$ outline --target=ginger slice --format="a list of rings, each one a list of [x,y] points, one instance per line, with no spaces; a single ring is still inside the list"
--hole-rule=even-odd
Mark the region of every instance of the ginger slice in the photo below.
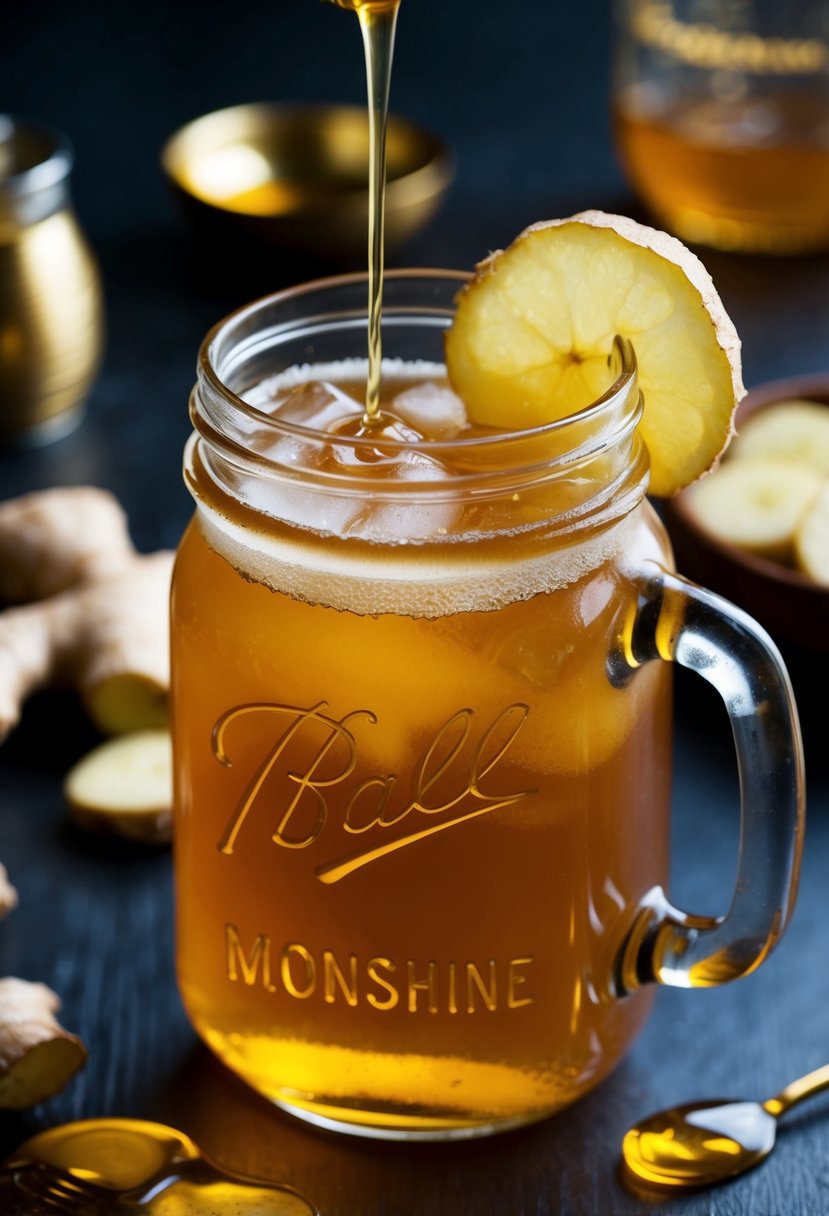
[[[751,415],[741,427],[729,453],[730,460],[757,457],[791,460],[811,467],[825,476],[829,476],[829,405],[804,400],[792,399],[764,408]]]
[[[172,750],[170,736],[166,730],[148,730],[119,736],[98,746],[71,769],[64,783],[64,791],[74,821],[84,829],[100,833],[111,833],[146,843],[167,843],[172,836]]]
[[[819,492],[800,522],[795,539],[795,557],[800,570],[819,584],[829,587],[829,479],[823,483]]]
[[[796,535],[802,519],[821,488],[821,477],[812,468],[785,460],[747,457],[739,460],[729,460],[712,476],[691,487],[688,493],[688,505],[695,518],[709,533],[744,550],[781,562],[791,559]]]
[[[671,496],[714,465],[730,439],[735,406],[743,395],[739,339],[703,264],[675,238],[622,217],[591,210],[566,219],[535,224],[519,236],[507,250],[488,257],[459,296],[455,318],[445,338],[449,379],[475,424],[513,430],[543,425],[573,415],[595,401],[610,386],[607,363],[615,334],[630,340],[636,353],[644,407],[639,429],[651,456],[651,493]]]
[[[59,1092],[86,1061],[87,1051],[80,1039],[63,1028],[54,1017],[60,1006],[59,998],[46,985],[13,978],[0,979],[0,1108],[20,1109],[35,1105]]]

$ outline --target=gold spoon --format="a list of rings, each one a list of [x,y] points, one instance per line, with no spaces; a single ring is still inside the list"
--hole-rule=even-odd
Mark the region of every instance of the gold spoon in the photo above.
[[[777,1095],[763,1102],[735,1100],[715,1100],[690,1103],[651,1115],[629,1129],[623,1140],[622,1153],[625,1165],[635,1178],[649,1186],[669,1189],[704,1187],[725,1181],[759,1164],[769,1155],[775,1143],[777,1120],[794,1106],[829,1087],[829,1065],[825,1065],[790,1084]]]
[[[210,1163],[191,1139],[169,1126],[140,1120],[109,1118],[69,1123],[34,1136],[0,1167],[0,1210],[7,1216],[44,1216],[62,1212],[69,1216],[111,1216],[115,1210],[140,1216],[319,1216],[315,1208],[292,1188],[232,1175]]]

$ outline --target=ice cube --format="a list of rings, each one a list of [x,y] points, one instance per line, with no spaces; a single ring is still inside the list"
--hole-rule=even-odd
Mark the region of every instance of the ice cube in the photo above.
[[[353,495],[339,496],[312,488],[301,480],[295,481],[272,478],[248,478],[244,490],[245,500],[253,509],[284,523],[311,530],[321,535],[340,536],[348,534],[362,508],[362,502]]]
[[[302,479],[261,478],[247,491],[252,505],[280,519],[325,533],[395,543],[427,539],[450,531],[461,510],[455,502],[433,501],[431,487],[439,492],[449,473],[441,463],[416,445],[424,440],[419,428],[394,416],[381,417],[369,431],[364,430],[362,405],[333,384],[315,380],[298,386],[267,402],[258,402],[256,407],[276,418],[316,432],[315,436],[276,434],[264,421],[249,439],[252,448],[284,470],[315,470],[348,476],[353,486],[343,494],[322,487],[314,488]],[[384,489],[386,482],[428,482],[427,501],[412,501],[407,495]],[[361,495],[352,482],[362,477],[366,478],[366,493]],[[390,449],[383,443],[390,440],[405,446]],[[359,444],[337,440],[359,438]]]
[[[279,397],[258,405],[258,409],[279,421],[284,421],[317,432],[330,432],[351,419],[358,423],[362,415],[362,405],[335,386],[325,381],[312,381],[294,387]],[[301,468],[315,468],[324,462],[327,446],[318,439],[277,432],[264,422],[253,438],[253,448],[276,463]]]
[[[301,471],[319,469],[332,463],[332,444],[318,437],[352,420],[356,426],[362,416],[362,405],[332,384],[322,381],[310,381],[277,393],[259,394],[254,390],[247,395],[247,400],[264,414],[309,430],[308,435],[279,432],[264,420],[253,428],[247,439],[248,447],[284,471],[296,470],[296,477],[265,476],[250,479],[244,494],[252,506],[273,517],[327,534],[340,535],[347,533],[351,520],[361,511],[362,503],[353,496],[340,496],[316,490],[302,480]]]
[[[404,390],[393,398],[390,408],[392,413],[411,426],[426,438],[434,440],[447,440],[453,438],[469,424],[463,401],[447,386],[430,381],[423,381]]]
[[[454,497],[444,497],[450,473],[439,461],[419,450],[404,448],[367,467],[375,481],[373,492],[364,500],[361,512],[349,523],[348,532],[370,540],[391,544],[422,541],[438,538],[455,530],[462,511],[461,499]],[[391,484],[387,493],[377,482],[423,482],[423,489],[416,499],[404,491],[395,491]]]
[[[361,418],[363,405],[328,381],[312,381],[296,386],[276,402],[275,407],[269,411],[275,418],[320,431],[329,431],[346,418]]]

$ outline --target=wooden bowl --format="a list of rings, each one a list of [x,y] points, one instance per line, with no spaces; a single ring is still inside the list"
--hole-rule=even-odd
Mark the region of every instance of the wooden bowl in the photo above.
[[[762,557],[748,553],[718,538],[701,526],[689,509],[687,490],[665,504],[667,525],[674,545],[678,567],[682,573],[739,605],[764,625],[776,640],[785,640],[822,654],[829,654],[829,588],[818,584],[799,572]],[[785,400],[804,399],[824,404],[829,410],[829,374],[769,382],[751,391],[738,408],[736,423],[738,431],[748,418],[769,406]]]
[[[219,243],[239,237],[247,246],[271,247],[293,256],[365,265],[367,243],[369,134],[367,112],[362,108],[319,104],[256,103],[210,113],[182,127],[167,142],[162,152],[162,167],[185,214],[205,236],[213,236]],[[453,157],[438,138],[404,118],[389,116],[387,146],[386,243],[390,250],[416,233],[434,214],[454,174]]]

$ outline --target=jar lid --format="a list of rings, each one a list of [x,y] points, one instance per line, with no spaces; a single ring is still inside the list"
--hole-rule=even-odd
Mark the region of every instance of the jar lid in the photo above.
[[[68,139],[58,130],[42,123],[0,114],[0,217],[13,220],[22,225],[28,225],[44,218],[64,204],[66,196],[66,183],[73,165],[73,151]]]

